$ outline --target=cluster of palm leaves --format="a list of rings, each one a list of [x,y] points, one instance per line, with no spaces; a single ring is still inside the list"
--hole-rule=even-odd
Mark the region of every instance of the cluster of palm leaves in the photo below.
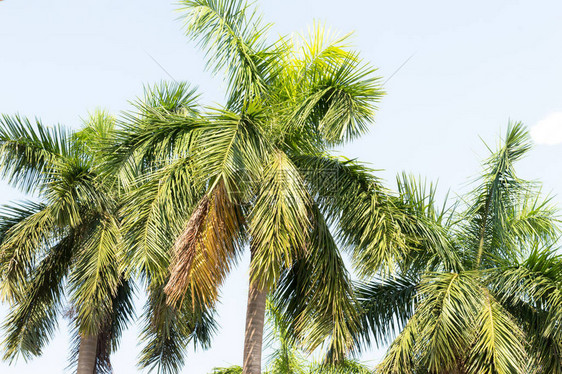
[[[131,299],[133,290],[121,267],[122,247],[119,219],[119,203],[108,184],[100,184],[96,182],[99,171],[97,144],[108,137],[115,121],[100,112],[91,118],[81,131],[70,133],[62,128],[46,128],[39,122],[32,124],[29,120],[18,117],[3,117],[1,139],[2,174],[9,183],[25,192],[33,194],[37,199],[4,206],[2,210],[1,233],[2,246],[0,268],[2,279],[2,297],[12,305],[12,310],[5,324],[5,359],[12,359],[18,354],[28,357],[38,355],[52,334],[61,313],[67,313],[73,321],[74,334],[89,339],[94,333],[101,337],[95,341],[98,354],[88,358],[99,368],[108,367],[109,358],[132,311]],[[69,298],[70,307],[63,307],[62,302],[65,295]],[[87,364],[80,359],[79,366]]]
[[[24,118],[5,116],[2,121],[1,136],[2,176],[15,187],[35,198],[3,207],[1,217],[1,249],[0,264],[2,298],[12,307],[5,324],[4,359],[12,360],[21,354],[26,359],[40,354],[54,332],[60,316],[65,315],[71,320],[71,329],[75,337],[70,362],[78,366],[78,372],[93,372],[102,373],[111,371],[110,354],[117,349],[121,333],[134,315],[132,299],[135,288],[127,268],[127,249],[122,230],[122,190],[115,175],[109,175],[101,169],[104,147],[114,130],[115,120],[104,112],[98,112],[90,117],[79,131],[70,132],[60,127],[48,128],[39,122],[33,123]],[[193,338],[206,345],[213,326],[208,320],[208,314],[194,320],[191,310],[173,310],[167,305],[162,289],[150,288],[146,310],[147,323],[143,334],[148,344],[143,353],[148,358],[163,352],[162,335],[174,335],[174,328],[182,329],[176,344],[181,345],[183,339]]]
[[[417,211],[432,219],[446,230],[450,245],[456,256],[456,261],[428,258],[423,254],[409,263],[401,263],[397,272],[388,278],[375,277],[373,281],[361,283],[357,290],[357,297],[361,305],[363,329],[356,339],[368,345],[370,340],[391,344],[376,372],[388,374],[447,373],[562,373],[562,364],[560,332],[561,314],[562,258],[555,250],[560,234],[556,212],[548,198],[541,197],[540,185],[518,178],[513,165],[531,148],[528,133],[520,123],[509,125],[503,142],[484,164],[484,170],[474,190],[449,210],[435,207],[435,192],[433,188],[425,188],[405,177],[399,184],[403,195],[417,206]]]
[[[162,83],[149,87],[118,120],[103,112],[93,114],[79,130],[71,131],[16,116],[4,116],[0,123],[0,176],[31,198],[27,201],[5,206],[0,213],[0,278],[2,299],[12,307],[5,325],[4,359],[36,357],[49,341],[62,314],[69,318],[75,338],[72,356],[79,374],[111,372],[110,355],[117,349],[120,335],[134,316],[133,295],[138,288],[146,295],[139,367],[174,374],[182,368],[188,345],[208,347],[216,330],[215,309],[223,282],[246,250],[251,254],[243,367],[224,372],[260,373],[267,299],[280,347],[268,366],[268,373],[363,373],[367,370],[349,357],[371,343],[384,344],[394,339],[378,371],[382,373],[561,373],[559,326],[562,314],[558,257],[553,249],[559,234],[553,209],[541,199],[536,185],[517,179],[512,164],[530,148],[522,125],[510,126],[504,145],[488,161],[481,185],[455,211],[436,209],[434,189],[426,189],[406,177],[400,180],[398,193],[392,193],[362,163],[333,155],[332,150],[366,133],[382,91],[374,70],[349,48],[347,37],[336,37],[317,25],[306,35],[267,40],[268,29],[254,9],[241,0],[182,0],[187,33],[207,54],[210,69],[225,76],[227,87],[225,105],[202,106],[198,92],[187,83]],[[355,286],[342,258],[344,248],[363,282]],[[324,360],[314,367],[306,364],[301,352],[322,352]]]

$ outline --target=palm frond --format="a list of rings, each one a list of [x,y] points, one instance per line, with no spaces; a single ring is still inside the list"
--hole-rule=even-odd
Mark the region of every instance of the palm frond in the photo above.
[[[266,304],[266,310],[267,324],[269,332],[266,337],[267,343],[267,347],[274,351],[267,357],[266,372],[269,374],[296,373],[303,373],[305,360],[301,350],[296,347],[294,339],[290,332],[291,326],[283,315],[281,309],[275,305],[270,297]]]
[[[357,284],[355,293],[360,306],[360,316],[361,326],[355,339],[357,341],[362,341],[362,346],[371,345],[371,333],[375,343],[379,346],[390,343],[406,325],[414,313],[415,302],[417,297],[417,288],[420,282],[419,276],[415,274],[403,274],[380,279],[376,279],[369,282],[362,282]]]
[[[260,16],[243,0],[228,1],[224,0],[181,0],[180,9],[185,15],[185,23],[187,35],[198,42],[207,55],[209,67],[216,73],[224,69],[226,73],[228,88],[229,107],[233,107],[242,100],[251,101],[255,96],[260,96],[266,92],[266,82],[272,72],[272,67],[276,66],[275,62],[276,54],[273,46],[267,44],[265,38],[269,25],[263,26]]]
[[[108,358],[104,361],[109,361],[110,354],[116,352],[119,347],[120,339],[124,331],[135,317],[135,313],[134,309],[133,300],[135,288],[131,280],[121,278],[120,282],[112,302],[112,309],[111,316],[102,330],[102,341],[103,345],[98,351],[100,355]]]
[[[123,212],[128,212],[124,215],[122,226],[125,234],[126,248],[129,267],[129,273],[145,276],[162,281],[168,277],[168,271],[172,248],[176,239],[185,227],[179,227],[180,223],[186,221],[192,209],[201,198],[202,192],[196,189],[191,178],[191,161],[187,158],[181,158],[170,162],[153,172],[146,172],[143,177],[138,179],[131,190],[123,198]]]
[[[419,331],[423,327],[419,325],[419,314],[414,314],[396,338],[391,344],[382,361],[376,368],[374,372],[377,374],[418,374],[419,354],[416,350],[417,344],[419,337]]]
[[[106,318],[101,325],[98,332],[94,337],[97,341],[95,364],[95,374],[112,374],[113,370],[110,357],[118,348],[120,339],[122,332],[128,325],[135,316],[133,302],[134,287],[131,282],[122,278],[112,301],[112,312]],[[67,369],[75,370],[78,364],[80,345],[83,339],[84,335],[80,333],[79,322],[77,318],[76,308],[72,308],[66,313],[70,320],[69,326],[72,340]]]
[[[60,304],[63,293],[63,281],[71,265],[74,247],[79,239],[80,231],[72,231],[53,246],[49,250],[46,256],[31,273],[27,286],[14,304],[3,326],[6,334],[3,344],[5,350],[4,359],[12,361],[20,354],[27,360],[42,353],[42,349],[52,336],[57,326],[56,319],[60,311]]]
[[[307,374],[369,374],[373,373],[373,370],[363,363],[357,360],[351,359],[346,359],[341,362],[335,365],[318,364],[314,365],[308,370]]]
[[[351,351],[354,346],[353,338],[359,329],[358,316],[352,284],[336,244],[327,225],[318,209],[313,209],[313,225],[310,237],[310,243],[306,255],[294,262],[293,266],[284,274],[274,295],[275,304],[285,313],[283,318],[290,327],[292,333],[308,351],[312,351],[324,344],[327,349],[330,362],[342,362],[347,353]]]
[[[139,169],[142,171],[153,163],[165,159],[171,155],[184,155],[189,151],[194,133],[208,123],[199,115],[198,96],[196,89],[192,88],[186,83],[163,83],[150,87],[145,87],[144,97],[138,99],[133,103],[134,107],[132,111],[125,113],[123,118],[118,122],[120,126],[112,135],[114,142],[107,147],[109,170],[117,171],[122,179],[126,181],[135,178],[135,174]]]
[[[510,254],[515,250],[509,236],[511,232],[507,230],[506,223],[510,221],[515,206],[529,191],[531,187],[530,183],[517,177],[514,167],[514,163],[523,157],[531,147],[529,134],[521,123],[510,124],[503,143],[497,152],[493,153],[485,163],[485,170],[479,185],[475,188],[473,195],[475,200],[464,218],[467,223],[465,231],[466,241],[471,243],[472,247],[477,248],[474,255],[474,267],[479,267],[482,261],[487,258],[493,262],[493,257],[501,255],[500,251]]]
[[[252,240],[252,261],[250,266],[251,278],[258,288],[267,289],[272,289],[280,278],[283,267],[290,267],[297,258],[303,256],[306,252],[306,247],[309,240],[309,228],[311,227],[310,212],[311,201],[301,176],[293,163],[284,153],[277,152],[272,157],[261,179],[257,196],[250,213],[249,224],[249,230]]]
[[[217,299],[219,289],[231,266],[238,258],[243,240],[244,219],[239,205],[233,203],[230,199],[223,183],[219,183],[209,194],[204,196],[196,207],[189,220],[184,231],[178,238],[174,246],[174,253],[170,269],[171,275],[165,289],[171,303],[182,302],[187,292],[191,292],[191,300],[198,304],[213,305]]]
[[[105,156],[106,147],[108,143],[112,142],[112,137],[115,131],[116,123],[116,118],[106,111],[99,109],[89,114],[87,118],[83,121],[82,128],[72,134],[72,139],[75,146],[83,148],[84,149],[80,149],[82,156],[102,160]]]
[[[424,356],[421,364],[430,372],[437,372],[441,370],[452,370],[457,368],[463,354],[469,346],[471,328],[481,303],[480,299],[481,287],[478,283],[476,274],[468,272],[461,273],[439,273],[429,274],[423,277],[420,287],[420,303],[417,311],[419,315],[420,337],[416,343],[424,345]]]
[[[50,174],[51,180],[44,194],[44,198],[56,217],[59,225],[63,226],[67,225],[76,226],[84,219],[84,212],[111,210],[116,208],[112,198],[108,196],[107,191],[101,184],[95,173],[93,172],[91,162],[79,156],[65,159],[64,162],[58,163]]]
[[[372,171],[356,161],[322,155],[300,155],[292,158],[296,165],[301,169],[313,196],[330,223],[336,227],[336,238],[352,251],[355,268],[363,275],[377,274],[381,269],[388,271],[394,269],[401,264],[406,266],[410,263],[411,257],[418,253],[440,259],[450,268],[455,269],[459,267],[459,260],[450,245],[447,234],[441,226],[436,214],[421,210],[429,201],[415,201],[414,196],[409,195],[404,191],[398,196],[394,196],[390,191],[383,187],[380,181],[372,175]]]
[[[436,197],[437,189],[436,185],[403,173],[397,177],[398,194],[401,202],[400,207],[410,219],[405,226],[407,235],[417,241],[416,249],[407,260],[400,266],[404,269],[412,269],[419,266],[421,271],[428,270],[432,271],[443,270],[458,272],[463,270],[463,265],[453,241],[451,223],[454,212],[455,206],[447,207],[447,196],[439,208]]]
[[[529,342],[528,351],[533,360],[534,366],[541,369],[537,373],[562,372],[561,337],[558,327],[562,318],[562,291],[561,287],[562,259],[551,249],[540,249],[536,248],[519,264],[514,264],[510,267],[502,268],[492,273],[488,279],[490,288],[504,308],[512,314],[527,333],[526,335]]]
[[[300,89],[296,100],[299,104],[294,108],[290,120],[291,126],[301,127],[310,126],[318,132],[323,140],[330,145],[340,145],[367,133],[368,125],[372,122],[377,103],[383,94],[378,77],[374,76],[376,70],[364,63],[355,54],[349,54],[328,64],[313,64],[304,73],[307,77],[307,85],[303,85]]]
[[[507,230],[513,242],[518,242],[524,247],[537,240],[547,245],[556,241],[560,235],[559,219],[557,210],[549,197],[543,199],[539,191],[532,191],[524,195],[519,203],[514,208],[514,213],[507,224]]]
[[[71,291],[71,301],[76,310],[76,317],[79,328],[79,333],[86,336],[97,335],[104,324],[112,314],[113,308],[113,301],[121,281],[121,266],[123,255],[123,243],[119,224],[114,216],[92,217],[96,222],[91,228],[84,240],[76,263],[69,280]]]
[[[57,219],[50,206],[28,201],[15,206],[7,206],[3,219],[3,227],[8,230],[3,233],[2,242],[0,246],[0,272],[2,280],[2,297],[9,300],[18,297],[18,293],[28,276],[35,263],[37,257],[44,253],[47,248],[57,241],[62,233],[61,227],[57,225]]]
[[[213,317],[214,311],[210,309],[193,308],[194,303],[190,301],[184,302],[180,308],[173,307],[168,304],[163,285],[154,282],[148,287],[149,297],[145,308],[144,317],[146,321],[141,334],[141,340],[145,345],[140,354],[138,366],[143,369],[155,370],[158,374],[173,374],[178,373],[184,363],[184,357],[187,345],[192,341],[195,346],[208,347],[212,335],[216,329]],[[185,297],[190,298],[189,294]]]
[[[26,193],[39,191],[44,188],[49,176],[53,161],[64,157],[70,153],[69,135],[65,129],[61,127],[50,128],[45,126],[37,119],[34,124],[28,119],[19,115],[13,116],[2,115],[0,119],[0,176],[10,184]]]
[[[523,373],[527,367],[527,358],[523,332],[506,310],[489,294],[487,290],[482,290],[486,296],[475,322],[475,337],[467,357],[466,367],[469,372],[488,374],[494,374]]]
[[[230,197],[242,203],[246,203],[248,198],[256,193],[252,188],[261,175],[264,161],[268,158],[271,148],[268,143],[268,139],[264,136],[262,126],[264,111],[259,105],[249,105],[242,115],[223,109],[215,109],[207,114],[209,125],[202,130],[193,149],[194,177],[196,183],[203,185],[207,183],[215,184],[219,181],[223,182]]]

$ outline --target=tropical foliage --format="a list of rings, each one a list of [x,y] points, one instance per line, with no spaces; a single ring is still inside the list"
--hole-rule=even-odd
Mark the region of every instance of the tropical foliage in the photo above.
[[[425,249],[445,259],[443,237],[425,217],[412,215],[407,204],[384,189],[369,169],[357,162],[332,155],[329,150],[355,139],[367,131],[382,92],[374,70],[349,48],[348,36],[337,37],[317,24],[306,36],[282,37],[272,43],[266,38],[269,28],[251,6],[240,0],[186,0],[179,2],[185,15],[187,35],[198,42],[207,55],[209,68],[225,77],[227,85],[225,105],[210,107],[201,105],[195,89],[184,83],[165,83],[149,88],[124,120],[117,134],[117,144],[108,152],[113,156],[110,164],[130,191],[123,224],[132,255],[131,266],[143,272],[152,280],[166,283],[165,291],[172,305],[187,305],[201,312],[213,307],[218,300],[220,287],[246,248],[251,252],[250,278],[244,364],[247,373],[259,371],[266,294],[270,294],[286,318],[296,339],[309,351],[325,346],[333,361],[342,360],[353,346],[353,331],[358,328],[352,284],[336,242],[349,249],[360,272],[392,268],[398,262],[408,258],[410,252]],[[173,247],[173,258],[169,264],[168,255]],[[142,178],[134,178],[141,171]]]
[[[541,198],[539,184],[519,179],[513,165],[531,149],[528,133],[519,122],[509,126],[503,142],[484,164],[483,173],[473,191],[456,204],[456,209],[446,211],[435,206],[435,190],[424,188],[411,179],[403,178],[399,184],[404,195],[417,202],[422,211],[447,231],[453,249],[459,254],[460,262],[456,265],[432,259],[417,259],[407,266],[401,266],[394,276],[360,284],[358,294],[363,310],[362,321],[364,328],[357,340],[368,344],[373,337],[377,343],[391,343],[386,355],[376,372],[392,374],[405,373],[562,373],[562,361],[559,332],[560,316],[562,312],[560,301],[562,260],[554,248],[559,236],[558,220],[548,198]]]
[[[357,163],[329,155],[330,147],[343,144],[365,133],[382,92],[373,69],[348,48],[347,37],[334,37],[317,25],[307,37],[282,38],[271,44],[266,38],[268,27],[244,1],[181,1],[185,13],[187,34],[198,42],[207,53],[209,66],[213,71],[225,73],[228,86],[226,104],[218,107],[201,107],[196,91],[185,83],[163,84],[150,88],[124,120],[117,134],[117,145],[111,149],[113,167],[130,191],[123,223],[131,252],[132,267],[145,273],[151,280],[167,283],[165,290],[172,305],[185,305],[203,311],[213,307],[218,299],[220,286],[245,249],[251,248],[251,272],[248,327],[256,339],[245,344],[253,350],[253,365],[259,365],[265,294],[276,291],[273,295],[293,322],[294,332],[308,349],[313,350],[330,339],[330,349],[337,360],[352,347],[351,330],[355,328],[352,286],[329,225],[333,222],[336,236],[353,248],[359,257],[375,251],[368,266],[377,266],[395,253],[402,254],[410,245],[400,232],[405,214],[386,200],[386,192],[364,167]],[[386,224],[383,235],[367,232]],[[173,247],[173,259],[169,265],[168,254]],[[362,219],[371,213],[369,222]]]
[[[25,118],[4,116],[0,128],[0,173],[8,183],[24,192],[32,194],[33,199],[2,207],[0,216],[1,228],[0,266],[2,297],[13,306],[4,325],[5,359],[13,359],[20,354],[26,359],[40,354],[55,330],[59,318],[65,311],[73,321],[71,325],[75,340],[74,360],[78,359],[77,352],[82,338],[93,337],[95,366],[98,372],[105,372],[111,369],[109,355],[117,348],[119,337],[133,313],[132,301],[133,287],[123,276],[122,258],[123,250],[118,212],[119,207],[110,183],[103,183],[99,177],[99,141],[106,139],[113,127],[115,120],[101,111],[89,119],[82,130],[72,133],[62,127],[48,128],[38,121],[34,123]],[[69,308],[64,305],[65,293],[69,299]]]
[[[104,151],[102,149],[110,139],[115,120],[104,112],[97,112],[88,119],[81,130],[72,132],[62,127],[49,128],[38,121],[34,123],[24,118],[4,116],[0,124],[0,174],[13,186],[29,194],[32,199],[3,207],[0,216],[0,273],[3,299],[12,306],[4,325],[4,358],[11,361],[20,355],[27,359],[39,355],[52,336],[62,315],[70,317],[74,343],[71,355],[71,364],[78,364],[78,373],[102,373],[111,371],[110,354],[116,350],[123,330],[134,315],[132,300],[134,288],[126,272],[127,251],[121,233],[121,201],[117,179],[101,170]],[[142,336],[148,343],[143,353],[163,350],[159,345],[163,335],[182,348],[192,337],[205,344],[209,336],[210,321],[194,318],[192,312],[169,311],[161,289],[150,289],[146,314],[148,322]],[[163,356],[160,362],[164,362],[168,356]]]
[[[266,374],[365,374],[371,371],[351,357],[372,344],[390,346],[376,374],[510,374],[515,373],[562,374],[562,259],[556,251],[560,233],[555,209],[541,193],[539,184],[518,178],[514,166],[530,149],[529,135],[520,123],[510,124],[497,150],[486,161],[473,191],[450,205],[436,206],[436,188],[404,175],[399,178],[397,194],[385,189],[373,170],[358,162],[335,154],[334,150],[367,133],[383,91],[375,70],[350,47],[349,36],[338,36],[317,24],[306,34],[269,38],[270,25],[263,22],[255,7],[242,0],[180,0],[187,35],[206,52],[208,67],[226,81],[224,104],[203,105],[196,89],[187,83],[162,83],[146,87],[143,96],[118,120],[101,111],[91,116],[77,132],[16,116],[3,116],[0,122],[0,176],[30,199],[0,208],[0,297],[10,305],[3,344],[5,360],[38,356],[52,336],[62,315],[69,316],[75,343],[71,356],[80,373],[111,373],[110,355],[117,349],[121,334],[133,317],[134,281],[147,291],[139,368],[164,374],[180,372],[188,345],[207,348],[216,329],[214,316],[222,285],[246,250],[251,255],[243,367],[216,368],[213,374],[260,374],[266,308],[271,326]],[[355,285],[341,255],[346,249],[361,280]],[[320,363],[307,362],[310,352],[323,355]]]

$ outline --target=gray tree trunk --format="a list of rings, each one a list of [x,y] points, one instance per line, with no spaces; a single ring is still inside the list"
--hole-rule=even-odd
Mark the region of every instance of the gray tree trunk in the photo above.
[[[267,292],[252,285],[251,280],[248,295],[246,322],[244,346],[243,369],[243,374],[261,374],[261,362],[265,312]]]
[[[77,374],[94,374],[96,361],[97,351],[97,336],[82,336],[80,339],[79,353],[78,358]]]

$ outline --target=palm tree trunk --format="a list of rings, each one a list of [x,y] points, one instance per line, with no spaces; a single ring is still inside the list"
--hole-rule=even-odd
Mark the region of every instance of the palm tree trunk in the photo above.
[[[80,344],[79,348],[78,361],[77,374],[94,374],[97,352],[97,345],[98,341],[97,336],[93,335],[88,336],[82,336],[80,339]]]
[[[248,294],[246,322],[244,346],[243,374],[261,374],[261,362],[264,325],[265,311],[267,291],[253,285],[251,279]]]

